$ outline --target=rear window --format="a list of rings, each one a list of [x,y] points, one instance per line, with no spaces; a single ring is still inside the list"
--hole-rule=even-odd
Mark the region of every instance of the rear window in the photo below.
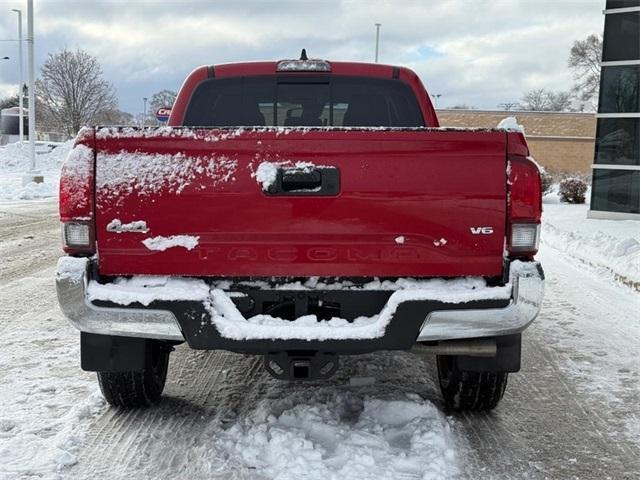
[[[415,95],[408,85],[399,80],[362,77],[324,75],[316,76],[279,77],[275,76],[239,77],[206,80],[197,86],[189,103],[183,124],[187,126],[329,126],[362,127],[422,127],[424,123]]]

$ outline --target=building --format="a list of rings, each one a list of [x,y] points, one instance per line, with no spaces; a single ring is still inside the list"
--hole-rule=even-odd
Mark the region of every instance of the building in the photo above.
[[[640,219],[640,0],[606,0],[600,92],[597,120],[596,149],[594,157],[591,202],[589,217],[596,218]]]
[[[551,173],[563,175],[568,174],[579,174],[587,176],[591,173],[591,166],[594,156],[594,151],[596,127],[596,116],[592,113],[504,111],[473,110],[450,109],[437,111],[441,126],[495,128],[500,121],[506,117],[512,116],[516,118],[519,124],[523,125],[532,156]]]

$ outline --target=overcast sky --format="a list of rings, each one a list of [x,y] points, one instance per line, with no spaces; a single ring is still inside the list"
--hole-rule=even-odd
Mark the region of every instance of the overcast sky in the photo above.
[[[380,63],[404,65],[417,71],[430,92],[442,94],[438,107],[445,107],[463,103],[482,108],[495,108],[500,103],[521,99],[522,92],[533,88],[568,89],[571,85],[571,75],[567,68],[567,56],[573,41],[602,31],[604,0],[437,0],[381,2],[375,1],[158,1],[91,1],[35,0],[35,31],[36,69],[42,64],[48,54],[64,48],[81,48],[96,56],[103,66],[105,77],[116,86],[121,109],[135,114],[142,110],[142,98],[162,89],[178,89],[185,76],[198,65],[250,60],[296,58],[303,46],[311,56],[333,60],[374,61],[375,22],[381,23]],[[0,57],[9,56],[10,61],[0,61],[0,97],[17,92],[17,43],[0,41]],[[17,39],[17,16],[11,9],[22,9],[26,36],[26,1],[0,0],[0,40]]]

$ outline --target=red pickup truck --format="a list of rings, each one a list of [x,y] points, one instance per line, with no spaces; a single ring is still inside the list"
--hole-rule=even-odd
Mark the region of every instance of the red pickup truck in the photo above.
[[[327,379],[339,367],[339,356],[393,349],[436,354],[441,391],[447,405],[455,409],[490,410],[501,400],[509,373],[520,369],[521,332],[535,319],[541,306],[545,276],[536,260],[541,212],[540,175],[521,132],[498,129],[441,129],[428,95],[418,76],[407,68],[383,65],[303,59],[205,66],[195,69],[182,85],[166,128],[102,127],[82,129],[61,173],[59,202],[65,255],[58,263],[57,289],[61,310],[81,332],[81,363],[84,370],[96,371],[103,394],[111,404],[123,407],[145,406],[160,399],[173,346],[185,342],[193,349],[219,349],[264,356],[264,368],[276,378],[295,380]]]

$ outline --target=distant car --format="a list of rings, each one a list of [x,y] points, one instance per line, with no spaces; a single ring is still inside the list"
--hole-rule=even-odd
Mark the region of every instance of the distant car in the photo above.
[[[438,373],[445,402],[454,409],[493,409],[503,396],[508,374],[520,369],[521,334],[540,312],[545,276],[536,260],[541,214],[540,175],[522,133],[516,131],[441,128],[426,90],[415,73],[406,68],[374,64],[301,59],[274,62],[241,63],[199,67],[186,78],[171,112],[168,128],[107,127],[82,129],[63,169],[60,182],[60,213],[65,253],[58,266],[57,287],[62,312],[81,330],[81,368],[96,372],[105,398],[114,406],[133,407],[155,403],[162,394],[172,347],[185,341],[193,349],[220,349],[264,356],[266,370],[279,379],[302,380],[327,378],[337,370],[340,356],[387,350],[410,350],[437,354]]]

